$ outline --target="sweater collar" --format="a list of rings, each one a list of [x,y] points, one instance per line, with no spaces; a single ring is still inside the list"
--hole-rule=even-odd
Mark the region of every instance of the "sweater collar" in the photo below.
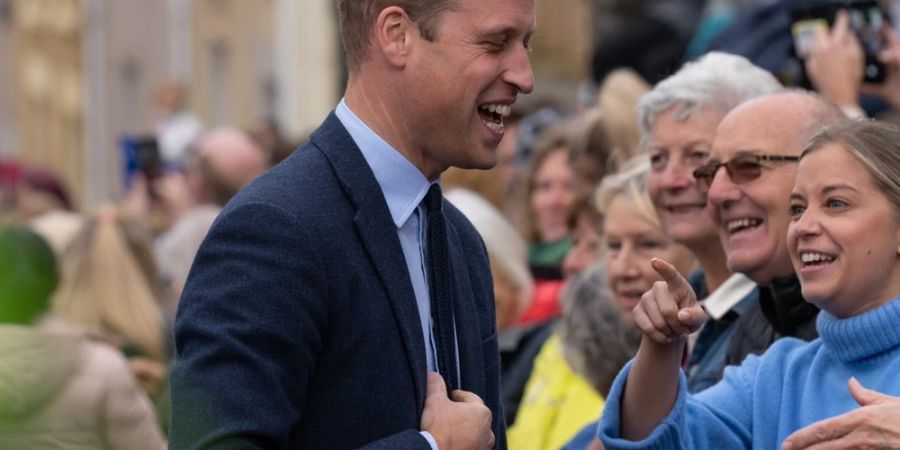
[[[841,319],[823,310],[818,317],[817,328],[824,345],[840,359],[845,362],[852,362],[875,356],[882,357],[893,349],[900,346],[900,296],[886,304],[857,316]]]

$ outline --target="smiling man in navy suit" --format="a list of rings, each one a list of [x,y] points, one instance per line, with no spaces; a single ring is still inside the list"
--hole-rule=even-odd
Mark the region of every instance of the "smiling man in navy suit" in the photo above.
[[[497,162],[496,149],[504,130],[503,122],[518,94],[531,92],[534,80],[526,49],[535,25],[533,0],[338,0],[339,18],[351,76],[344,97],[307,144],[236,196],[224,209],[200,248],[182,297],[175,325],[177,359],[172,371],[172,448],[437,449],[441,450],[507,448],[499,396],[499,366],[491,276],[484,245],[472,225],[439,195],[438,178],[447,167],[490,168]]]

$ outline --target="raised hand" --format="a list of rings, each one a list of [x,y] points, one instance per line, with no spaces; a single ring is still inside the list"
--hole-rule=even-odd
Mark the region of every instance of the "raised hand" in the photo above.
[[[861,92],[872,95],[879,96],[889,103],[896,110],[900,110],[900,42],[891,27],[886,25],[883,30],[883,34],[885,42],[885,47],[878,56],[880,62],[884,64],[886,71],[886,77],[883,83],[879,84],[863,84],[861,87]]]
[[[858,106],[858,94],[863,77],[864,65],[864,59],[863,50],[850,27],[848,13],[842,10],[838,12],[835,22],[830,30],[819,29],[816,33],[814,47],[804,63],[811,82],[820,93],[828,99],[839,106]]]
[[[812,424],[791,434],[782,445],[782,450],[807,450],[900,449],[900,397],[889,396],[863,387],[855,378],[851,378],[848,383],[850,394],[861,407],[850,412]]]
[[[668,344],[698,330],[707,317],[697,299],[693,290],[685,278],[669,263],[659,258],[653,258],[651,265],[664,281],[657,281],[643,296],[640,303],[634,308],[634,318],[637,325],[645,335],[659,343]]]
[[[460,390],[453,390],[448,398],[445,382],[439,374],[431,372],[428,375],[427,394],[424,409],[420,425],[422,431],[427,431],[434,437],[440,450],[487,450],[493,447],[495,439],[491,426],[492,420],[492,413],[484,404],[481,398],[471,392]]]

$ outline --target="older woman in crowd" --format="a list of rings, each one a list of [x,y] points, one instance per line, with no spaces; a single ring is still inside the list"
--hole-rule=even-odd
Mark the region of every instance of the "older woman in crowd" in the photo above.
[[[738,317],[755,300],[757,293],[754,283],[746,277],[729,271],[717,228],[711,217],[705,193],[696,184],[692,172],[707,161],[717,126],[727,112],[745,100],[782,89],[780,83],[768,72],[755,66],[743,57],[714,52],[686,65],[673,75],[662,81],[640,99],[637,110],[643,146],[649,154],[652,169],[648,177],[648,190],[658,210],[666,230],[673,240],[687,247],[700,263],[700,268],[689,279],[698,297],[703,300],[710,318],[701,331],[689,360],[688,383],[690,392],[697,392],[712,385],[720,379],[725,365],[726,352]]]
[[[620,173],[606,177],[598,190],[597,207],[604,216],[602,245],[606,270],[606,286],[592,296],[593,302],[607,302],[606,307],[588,301],[571,286],[565,290],[563,315],[555,334],[546,342],[535,360],[535,370],[527,385],[520,410],[514,425],[509,431],[509,446],[518,449],[557,449],[574,437],[579,430],[596,418],[610,385],[611,377],[635,351],[638,342],[630,312],[635,302],[633,295],[645,291],[658,277],[653,271],[645,268],[653,256],[671,259],[685,275],[694,267],[694,260],[686,248],[671,241],[662,228],[646,191],[646,178],[649,168],[646,158],[637,158],[626,163]]]
[[[606,448],[688,448],[692,449],[745,448],[803,448],[820,443],[825,448],[892,448],[899,441],[896,420],[900,391],[900,382],[895,375],[900,367],[900,249],[900,127],[876,122],[852,122],[827,128],[813,139],[800,158],[790,208],[792,217],[787,236],[788,249],[805,298],[823,309],[816,324],[821,338],[809,343],[789,338],[779,340],[761,356],[750,356],[738,367],[727,369],[721,382],[698,395],[688,395],[684,376],[679,374],[681,354],[686,336],[703,317],[692,289],[670,264],[656,259],[652,265],[666,281],[654,285],[635,310],[636,322],[644,334],[637,357],[622,371],[613,386],[600,430]],[[816,422],[854,412],[859,407],[870,409],[856,420],[842,420],[844,427],[825,428]],[[813,433],[801,428],[813,425]]]

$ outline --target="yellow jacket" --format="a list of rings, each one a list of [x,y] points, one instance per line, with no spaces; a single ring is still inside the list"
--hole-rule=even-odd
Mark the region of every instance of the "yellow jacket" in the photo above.
[[[553,334],[544,344],[535,360],[534,370],[526,385],[522,401],[513,425],[508,431],[508,446],[510,450],[558,450],[570,440],[582,427],[599,418],[605,401],[584,378],[574,372],[563,356],[561,339],[557,334]]]

